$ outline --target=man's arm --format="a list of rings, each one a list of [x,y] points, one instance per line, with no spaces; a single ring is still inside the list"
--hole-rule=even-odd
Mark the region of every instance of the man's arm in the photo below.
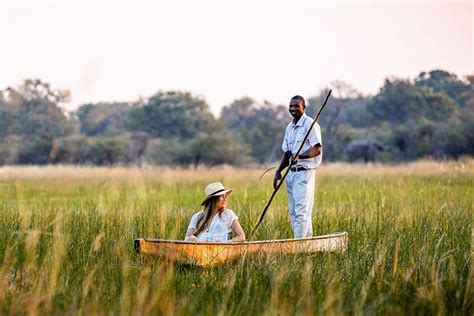
[[[293,159],[296,161],[297,161],[300,159],[308,159],[313,158],[321,154],[322,152],[322,145],[319,143],[314,146],[311,147],[307,150]]]
[[[273,188],[276,189],[279,180],[281,180],[281,171],[289,165],[289,161],[291,157],[291,153],[288,151],[283,154],[282,159],[278,168],[276,169],[273,184]]]

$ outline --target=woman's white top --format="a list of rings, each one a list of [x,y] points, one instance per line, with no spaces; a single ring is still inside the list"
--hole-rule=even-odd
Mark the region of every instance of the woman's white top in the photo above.
[[[229,240],[231,235],[232,229],[232,223],[239,218],[237,216],[233,211],[229,209],[225,209],[219,216],[218,212],[212,219],[210,224],[206,230],[202,232],[197,236],[198,240],[206,242],[211,242],[224,241]],[[188,229],[196,229],[198,219],[200,215],[204,211],[199,211],[192,216]]]

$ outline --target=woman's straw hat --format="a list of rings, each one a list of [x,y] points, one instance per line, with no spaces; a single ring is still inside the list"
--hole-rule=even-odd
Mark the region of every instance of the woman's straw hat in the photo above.
[[[201,205],[204,205],[209,198],[216,196],[218,196],[232,192],[232,189],[227,189],[219,182],[213,182],[206,186],[204,193],[206,197],[203,201]]]

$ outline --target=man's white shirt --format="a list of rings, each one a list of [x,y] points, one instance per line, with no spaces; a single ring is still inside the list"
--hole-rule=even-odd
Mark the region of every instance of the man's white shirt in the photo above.
[[[291,151],[292,155],[296,154],[307,132],[314,120],[304,113],[302,115],[296,124],[292,121],[288,125],[285,131],[285,134],[282,146],[283,152]],[[304,144],[300,154],[319,143],[322,147],[321,132],[320,127],[318,123],[315,123],[307,139]],[[311,169],[316,168],[322,163],[322,152],[321,155],[308,159],[300,159],[296,165]]]

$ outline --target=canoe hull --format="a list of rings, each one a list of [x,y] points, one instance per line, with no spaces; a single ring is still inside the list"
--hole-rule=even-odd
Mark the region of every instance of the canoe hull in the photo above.
[[[234,260],[247,255],[264,255],[271,254],[275,255],[304,253],[308,254],[320,252],[343,251],[347,250],[347,232],[343,232],[309,238],[243,242],[235,243],[231,242],[211,243],[191,242],[172,240],[153,239],[143,238],[135,240],[135,251],[141,254],[161,256],[168,260],[173,261],[201,266],[208,266]]]

